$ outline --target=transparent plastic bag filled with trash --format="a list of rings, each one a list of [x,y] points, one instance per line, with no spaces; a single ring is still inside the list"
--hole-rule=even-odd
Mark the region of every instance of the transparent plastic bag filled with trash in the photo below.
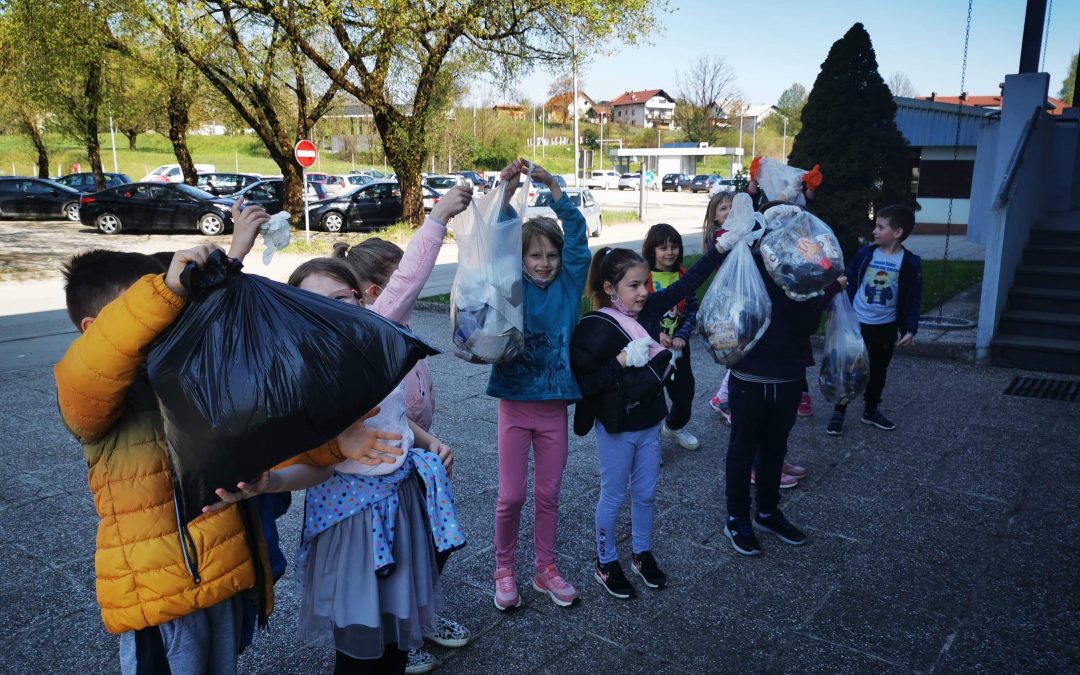
[[[772,307],[767,288],[751,253],[751,244],[762,236],[764,221],[762,215],[754,212],[751,198],[745,194],[737,194],[734,199],[731,211],[724,226],[729,232],[737,233],[739,238],[721,265],[703,299],[697,315],[700,329],[715,360],[720,364],[732,365],[738,362],[758,341],[770,324]]]
[[[503,181],[486,195],[473,201],[467,210],[455,218],[453,226],[459,253],[457,270],[451,290],[452,337],[456,356],[475,364],[496,364],[511,360],[520,353],[524,345],[523,326],[524,321],[521,225],[528,202],[528,189],[521,189],[516,192],[507,188],[518,181]],[[529,178],[521,182],[527,187]]]

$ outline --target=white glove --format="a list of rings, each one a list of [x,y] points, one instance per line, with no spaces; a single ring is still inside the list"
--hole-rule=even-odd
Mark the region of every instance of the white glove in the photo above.
[[[626,346],[624,350],[627,354],[627,366],[632,367],[641,367],[646,365],[649,361],[649,348],[657,343],[649,337],[634,339]]]
[[[746,237],[746,233],[729,230],[719,237],[716,243],[716,249],[721,253],[726,253],[733,249],[732,248]]]
[[[265,248],[262,258],[264,265],[269,265],[275,252],[288,246],[291,238],[290,213],[283,211],[272,215],[267,222],[260,226],[260,232],[263,237]]]

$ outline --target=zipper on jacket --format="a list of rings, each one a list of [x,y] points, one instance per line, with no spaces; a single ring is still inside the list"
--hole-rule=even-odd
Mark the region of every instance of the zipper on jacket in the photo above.
[[[174,510],[176,515],[179,541],[185,564],[185,565],[195,584],[201,584],[201,579],[198,569],[198,563],[196,547],[187,526],[183,521],[176,488],[174,483],[173,495],[174,501]]]

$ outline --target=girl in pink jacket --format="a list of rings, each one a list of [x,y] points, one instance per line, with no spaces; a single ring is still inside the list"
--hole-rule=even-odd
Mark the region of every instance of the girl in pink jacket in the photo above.
[[[368,309],[403,325],[407,325],[416,301],[432,272],[443,243],[449,220],[466,209],[472,200],[472,190],[464,187],[456,187],[447,191],[440,199],[404,251],[391,242],[377,238],[371,238],[350,248],[346,243],[339,243],[334,246],[333,255],[346,261],[360,280],[360,303]],[[425,431],[430,431],[435,404],[432,387],[432,375],[425,359],[421,359],[404,380],[407,417]],[[424,637],[444,647],[461,647],[468,643],[470,632],[459,623],[437,615],[435,633]],[[416,649],[409,652],[409,672],[424,672],[434,667],[435,657],[424,650]],[[448,554],[437,553],[436,561],[441,573]]]

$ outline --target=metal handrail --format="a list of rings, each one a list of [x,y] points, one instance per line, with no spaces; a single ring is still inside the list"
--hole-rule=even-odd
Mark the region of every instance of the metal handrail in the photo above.
[[[1025,125],[1020,138],[1013,152],[995,203],[996,210],[1002,208],[1009,199],[1017,176],[1021,167],[1026,150],[1039,118],[1043,113],[1042,107],[1035,106]]]

